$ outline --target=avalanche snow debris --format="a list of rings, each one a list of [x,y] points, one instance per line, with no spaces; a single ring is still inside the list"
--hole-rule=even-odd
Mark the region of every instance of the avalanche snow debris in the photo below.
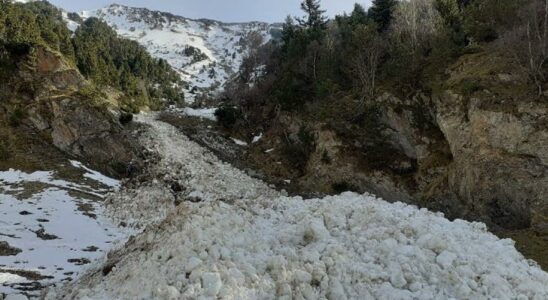
[[[487,231],[484,224],[458,220],[451,222],[441,215],[401,203],[391,204],[368,194],[346,193],[321,199],[304,200],[300,197],[286,197],[222,162],[168,125],[154,120],[152,116],[138,116],[140,120],[152,126],[143,142],[160,153],[161,158],[158,167],[182,179],[191,192],[200,192],[208,198],[200,202],[185,202],[164,212],[166,219],[136,237],[121,250],[111,253],[110,257],[120,260],[115,269],[103,278],[100,272],[92,272],[71,288],[66,298],[103,299],[199,299],[215,298],[230,299],[376,299],[548,299],[548,275],[533,262],[527,260],[515,249],[512,240],[502,240]],[[155,212],[145,205],[141,214],[136,213],[142,201],[159,201],[155,198],[139,200],[133,216],[137,222],[150,224]],[[115,201],[110,205],[125,207],[125,201]],[[58,299],[54,291],[48,299]],[[139,252],[131,249],[148,249]]]

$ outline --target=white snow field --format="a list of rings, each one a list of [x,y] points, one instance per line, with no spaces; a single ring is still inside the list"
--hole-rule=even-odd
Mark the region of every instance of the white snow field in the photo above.
[[[42,286],[76,278],[89,263],[101,257],[118,241],[125,240],[126,234],[102,216],[102,208],[99,203],[106,193],[118,187],[118,181],[107,177],[75,161],[71,161],[70,165],[81,172],[77,182],[65,180],[54,171],[39,171],[28,173],[12,169],[0,172],[0,241],[17,250],[4,256],[0,255],[0,293],[14,294],[23,291],[32,296],[38,295]]]
[[[119,250],[110,253],[108,262],[63,289],[51,290],[48,299],[329,299],[548,299],[548,275],[533,262],[527,260],[515,249],[513,241],[500,239],[487,231],[485,225],[458,220],[453,222],[438,214],[401,203],[391,204],[373,196],[350,193],[318,199],[304,200],[299,197],[288,197],[221,161],[167,124],[154,120],[154,115],[141,115],[137,119],[151,126],[142,141],[161,157],[151,171],[151,181],[134,189],[126,188],[110,199],[107,208],[121,219],[130,220],[132,226],[148,227]],[[186,188],[184,199],[176,208],[169,192],[161,193],[174,180]]]
[[[96,17],[102,19],[113,28],[123,37],[137,41],[146,48],[153,57],[165,59],[181,76],[189,85],[185,92],[185,97],[190,103],[194,100],[196,91],[200,90],[215,93],[221,91],[224,85],[239,69],[253,39],[253,35],[262,39],[256,42],[265,43],[271,39],[271,30],[281,27],[260,22],[238,23],[226,23],[210,20],[193,20],[171,14],[140,8],[135,8],[114,4],[104,8],[80,13],[83,18]],[[69,23],[70,28],[74,27]]]

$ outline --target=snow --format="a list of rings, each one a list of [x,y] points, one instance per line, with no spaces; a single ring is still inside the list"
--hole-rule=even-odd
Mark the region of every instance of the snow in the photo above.
[[[240,140],[236,138],[231,138],[234,143],[239,146],[248,146],[248,143],[244,141]]]
[[[12,295],[7,295],[5,299],[6,300],[26,300],[28,299],[25,295],[21,294],[10,294]]]
[[[70,161],[72,165],[85,172],[77,182],[60,179],[56,171],[38,171],[30,173],[12,169],[0,172],[0,240],[23,251],[13,256],[0,256],[0,269],[32,271],[49,278],[39,281],[43,286],[78,276],[85,267],[75,262],[69,262],[68,259],[83,259],[91,262],[99,258],[118,241],[123,240],[126,235],[102,216],[102,209],[98,202],[111,189],[118,186],[118,182],[84,166],[80,162]],[[25,287],[30,281],[20,276],[0,271],[0,293],[13,293],[16,289]],[[51,236],[40,237],[40,233]],[[97,250],[90,250],[95,246]]]
[[[188,189],[181,195],[183,202],[162,212],[165,217],[161,220],[143,202],[161,201],[162,197],[143,199],[131,204],[115,200],[132,191],[124,188],[107,209],[117,211],[132,211],[133,223],[156,224],[135,237],[125,248],[110,254],[117,262],[116,268],[105,277],[99,272],[92,272],[64,291],[52,291],[48,299],[155,299],[480,299],[548,299],[548,275],[533,262],[527,260],[515,249],[513,241],[499,238],[488,232],[484,224],[459,220],[449,221],[441,214],[400,203],[391,204],[368,194],[345,193],[320,199],[304,200],[300,197],[288,197],[224,163],[170,126],[156,120],[150,115],[137,118],[151,126],[143,141],[145,145],[159,154],[161,160],[153,166],[152,174],[165,174],[137,188],[140,193],[176,180]],[[186,201],[194,196],[201,197],[200,201]]]
[[[80,25],[76,22],[70,19],[69,20],[68,14],[66,11],[62,10],[62,15],[63,19],[66,23],[68,28],[71,32],[75,32],[79,26]]]
[[[207,119],[213,121],[217,122],[217,118],[215,115],[216,110],[217,112],[217,108],[206,108],[196,109],[188,107],[182,109],[182,113],[187,116],[196,117]]]
[[[264,23],[256,22],[228,24],[216,21],[202,20],[193,20],[164,13],[137,8],[133,8],[119,5],[112,5],[101,9],[81,12],[82,18],[97,17],[104,20],[123,37],[137,41],[147,49],[152,56],[164,59],[180,74],[183,80],[190,83],[185,92],[185,98],[190,104],[194,101],[197,92],[203,92],[207,94],[214,95],[222,91],[225,82],[237,73],[249,48],[247,44],[248,37],[254,32],[258,32],[266,43],[271,39],[270,30],[277,27]],[[197,52],[197,56],[185,54],[186,47],[192,47]]]
[[[252,143],[254,144],[259,142],[262,138],[263,137],[263,133],[261,133],[258,135],[253,137]]]
[[[97,171],[92,170],[81,163],[77,161],[71,160],[70,162],[72,166],[85,170],[86,172],[88,172],[83,175],[85,177],[96,181],[102,183],[102,184],[111,188],[118,188],[120,184],[121,183],[117,180],[106,176]]]
[[[10,283],[14,283],[23,282],[27,280],[25,278],[14,274],[6,273],[0,273],[0,284]]]

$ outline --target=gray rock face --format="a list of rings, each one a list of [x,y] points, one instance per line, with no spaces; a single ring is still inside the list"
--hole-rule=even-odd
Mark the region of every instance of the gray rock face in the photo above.
[[[51,122],[51,135],[53,144],[62,150],[79,157],[85,158],[100,165],[106,165],[114,169],[113,162],[118,162],[122,164],[127,164],[133,159],[137,150],[137,145],[131,142],[131,139],[113,115],[109,111],[83,105],[78,100],[66,98],[60,101],[56,101],[51,103],[53,115]]]
[[[2,87],[2,91],[18,94],[10,105],[17,107],[24,107],[25,115],[23,123],[45,137],[51,137],[51,143],[69,155],[88,162],[93,166],[111,175],[124,175],[126,165],[137,158],[140,149],[137,142],[131,135],[125,126],[120,124],[115,108],[109,109],[104,105],[95,103],[78,92],[89,84],[78,71],[68,64],[60,55],[38,46],[32,68],[21,68],[17,74],[19,84],[33,87],[31,93],[21,93],[16,90],[11,91],[14,87],[7,85]]]
[[[524,99],[511,105],[493,104],[484,99],[472,99],[464,107],[464,98],[446,91],[437,101],[437,120],[450,146],[455,162],[450,166],[448,174],[448,185],[451,192],[455,193],[469,210],[488,219],[503,228],[514,229],[533,227],[545,228],[548,223],[548,200],[545,196],[548,192],[548,167],[546,159],[548,154],[548,103]]]

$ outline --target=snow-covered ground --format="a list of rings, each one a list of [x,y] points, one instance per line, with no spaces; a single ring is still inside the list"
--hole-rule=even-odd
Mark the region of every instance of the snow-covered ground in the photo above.
[[[181,75],[183,80],[190,84],[185,93],[186,99],[190,101],[194,100],[196,92],[204,91],[215,93],[221,91],[225,82],[238,71],[249,48],[254,42],[259,44],[264,43],[271,39],[271,30],[280,27],[265,23],[257,22],[230,24],[209,20],[193,20],[163,12],[152,11],[142,8],[134,8],[115,4],[101,9],[81,12],[83,19],[90,17],[98,17],[106,22],[117,31],[119,35],[137,41],[146,48],[152,56],[164,59]]]
[[[109,200],[107,210],[136,226],[146,229],[123,248],[109,255],[108,272],[90,272],[78,282],[60,290],[51,291],[48,299],[231,299],[548,299],[548,275],[533,262],[527,260],[515,249],[513,241],[499,239],[487,231],[484,224],[447,220],[441,215],[401,203],[391,204],[367,194],[346,193],[321,199],[304,200],[299,197],[288,197],[225,163],[194,143],[171,126],[155,120],[153,114],[136,118],[150,125],[150,129],[143,139],[143,143],[160,157],[151,168],[149,181],[134,188],[124,188]],[[172,193],[174,185],[181,187],[177,193]]]
[[[28,173],[12,169],[0,172],[0,241],[10,250],[2,256],[0,248],[0,293],[12,294],[23,290],[32,295],[38,294],[41,287],[54,283],[75,279],[85,266],[104,255],[116,242],[124,239],[126,235],[102,216],[102,207],[98,204],[107,192],[118,187],[118,181],[107,177],[75,161],[70,161],[66,167],[72,166],[80,176],[78,182],[63,179],[54,171],[39,171]]]

